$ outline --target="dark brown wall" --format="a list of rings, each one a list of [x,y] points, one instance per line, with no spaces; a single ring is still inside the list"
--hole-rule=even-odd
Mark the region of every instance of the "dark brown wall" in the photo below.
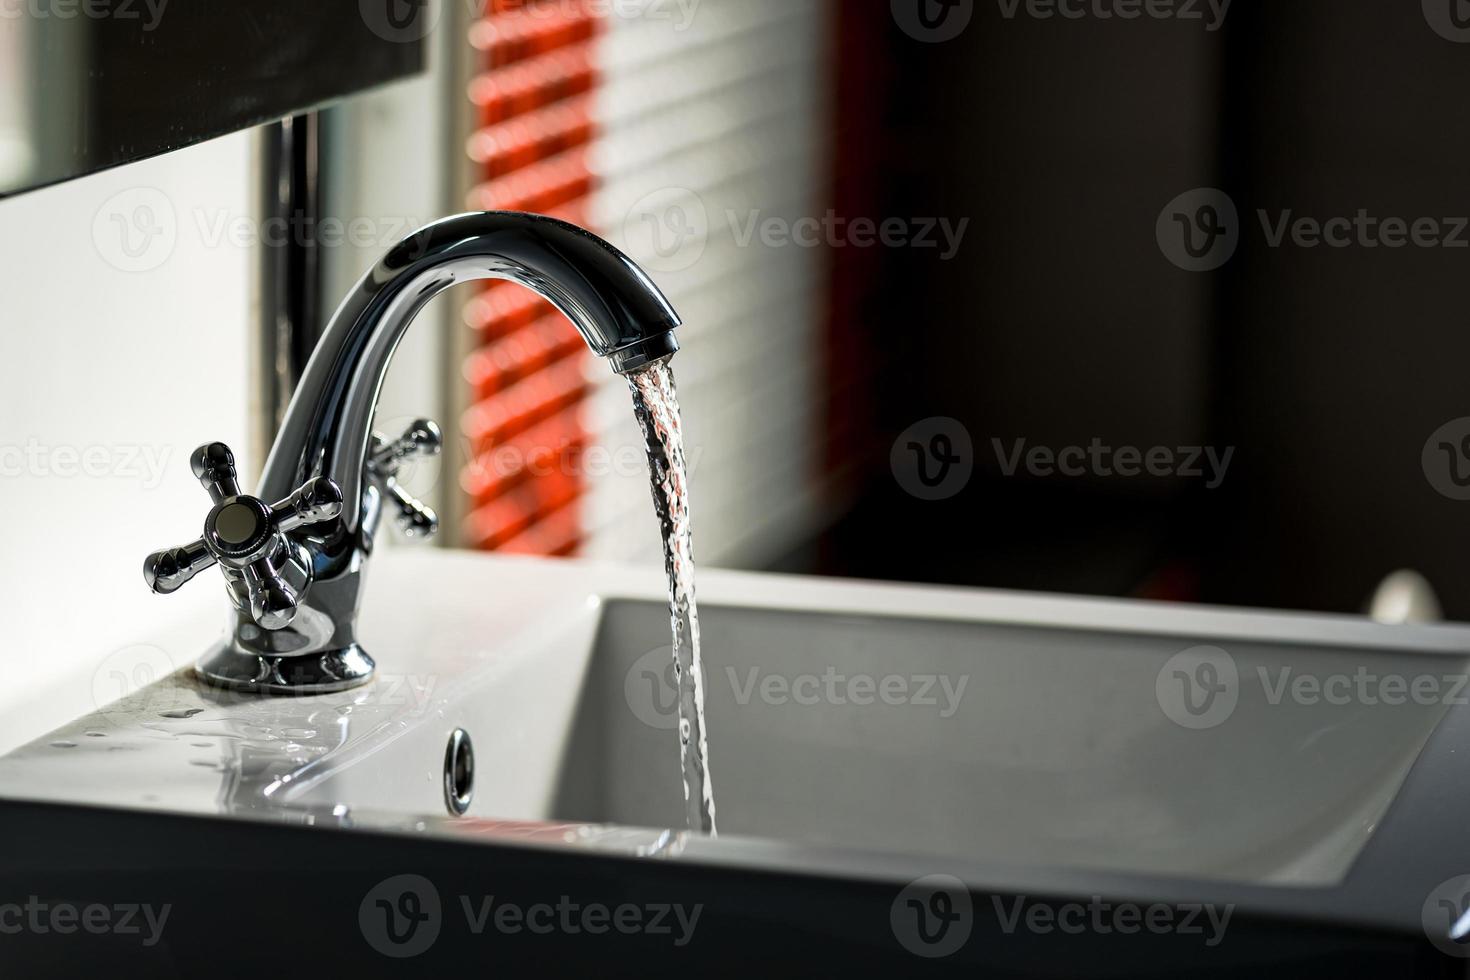
[[[953,415],[975,439],[977,477],[954,501],[920,503],[896,488],[886,459],[872,461],[868,493],[828,541],[827,571],[1081,592],[1164,594],[1226,603],[1356,611],[1387,572],[1412,566],[1428,574],[1452,615],[1470,617],[1470,567],[1459,544],[1470,538],[1470,506],[1436,493],[1421,465],[1421,449],[1436,427],[1470,412],[1470,387],[1460,378],[1470,358],[1465,295],[1470,248],[1269,247],[1255,212],[1411,218],[1470,216],[1470,45],[1440,37],[1419,4],[1348,4],[1326,0],[1234,0],[1221,31],[1183,20],[1006,19],[995,0],[976,0],[973,22],[957,40],[922,45],[897,28],[883,3],[871,15],[885,20],[893,80],[873,108],[887,122],[879,213],[972,219],[960,258],[948,263],[914,249],[884,254],[880,348],[892,362],[888,384],[873,387],[888,440],[926,415]],[[1225,486],[1206,492],[1198,480],[1004,477],[989,446],[992,437],[1052,446],[1087,444],[1235,447]],[[1168,201],[1196,187],[1221,187],[1239,209],[1239,248],[1220,270],[1190,273],[1171,264],[1156,239],[1155,224]]]

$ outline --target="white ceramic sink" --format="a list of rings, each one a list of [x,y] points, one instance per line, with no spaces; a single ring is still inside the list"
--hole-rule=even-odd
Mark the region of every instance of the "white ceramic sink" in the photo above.
[[[721,834],[715,841],[684,834],[667,631],[659,570],[397,552],[380,558],[364,609],[363,639],[381,666],[373,686],[331,696],[274,699],[210,694],[182,672],[0,760],[0,794],[10,797],[425,833],[494,844],[582,847],[693,862],[897,882],[940,871],[977,886],[1198,897],[1203,889],[1262,910],[1408,926],[1470,816],[1459,790],[1470,753],[1457,754],[1470,630],[1450,626],[1386,627],[1350,617],[1315,617],[705,572],[701,578],[711,759]],[[446,743],[461,728],[475,746],[474,797],[465,818],[448,816],[444,788]],[[1394,676],[1420,686],[1396,704]]]
[[[1339,881],[1379,820],[1446,708],[1410,703],[1397,708],[1269,701],[1283,667],[1315,675],[1465,673],[1463,660],[1214,637],[1234,662],[1241,686],[1232,716],[1215,727],[1193,730],[1172,722],[1160,705],[1157,679],[1172,657],[1201,643],[1199,638],[1165,633],[1107,632],[875,614],[867,599],[850,612],[798,612],[704,604],[711,758],[721,829],[730,834],[885,852],[1048,866],[1324,884]],[[284,798],[323,805],[346,803],[409,813],[432,813],[442,808],[438,769],[446,724],[470,732],[479,760],[472,816],[678,828],[683,818],[666,606],[613,599],[563,619],[563,629],[511,651],[489,676],[448,696],[439,716],[370,757]]]

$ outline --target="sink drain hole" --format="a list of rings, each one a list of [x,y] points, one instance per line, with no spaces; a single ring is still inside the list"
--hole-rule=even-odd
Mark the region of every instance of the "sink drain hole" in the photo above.
[[[446,751],[444,765],[444,787],[446,806],[452,815],[463,816],[471,805],[474,789],[474,749],[468,733],[462,729],[456,729],[450,736]]]

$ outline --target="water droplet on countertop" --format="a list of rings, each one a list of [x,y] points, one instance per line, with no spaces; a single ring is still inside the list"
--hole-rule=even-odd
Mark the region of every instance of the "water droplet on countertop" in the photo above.
[[[77,743],[72,741],[62,740],[58,740],[50,743],[50,746],[56,748],[69,749],[77,747]]]

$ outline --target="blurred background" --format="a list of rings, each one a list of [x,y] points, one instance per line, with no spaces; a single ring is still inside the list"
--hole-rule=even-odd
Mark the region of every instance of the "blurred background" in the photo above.
[[[186,467],[193,445],[224,438],[256,474],[294,380],[333,306],[387,248],[423,223],[465,209],[535,210],[592,228],[640,261],[686,319],[676,365],[690,450],[697,555],[709,566],[1336,612],[1361,612],[1385,575],[1412,568],[1431,584],[1449,618],[1470,617],[1470,575],[1459,549],[1470,523],[1470,408],[1458,377],[1470,354],[1462,297],[1470,251],[1470,130],[1460,99],[1470,83],[1470,8],[1460,0],[1391,4],[1240,0],[451,0],[430,4],[320,4],[390,45],[381,86],[346,98],[324,87],[282,122],[238,79],[209,98],[245,130],[112,170],[108,152],[145,157],[180,141],[132,151],[98,104],[138,105],[147,90],[115,82],[150,66],[146,50],[94,78],[95,50],[32,9],[0,18],[0,187],[13,192],[100,169],[92,176],[0,200],[7,354],[0,386],[0,462],[13,511],[68,516],[24,526],[0,572],[35,689],[55,686],[125,642],[151,641],[158,609],[136,578],[142,555],[189,533],[205,509]],[[445,293],[421,318],[396,361],[378,424],[391,434],[421,414],[441,420],[450,446],[406,481],[446,519],[434,547],[653,563],[660,552],[626,386],[595,362],[557,312],[511,283]],[[262,2],[219,37],[325,67],[340,24],[301,40],[291,11]],[[56,656],[54,623],[78,614],[75,593],[41,588],[43,579],[76,580],[109,598]],[[284,69],[264,58],[246,80],[268,86]],[[218,592],[201,587],[189,600],[217,614]],[[95,449],[96,473],[62,462]],[[99,543],[96,525],[127,529]],[[61,560],[85,547],[84,570]]]
[[[1470,51],[1455,2],[1416,6],[1176,2],[1128,17],[1128,4],[705,1],[550,8],[511,3],[469,21],[470,206],[542,210],[597,229],[646,265],[689,321],[678,369],[693,449],[700,555],[713,563],[824,574],[1354,612],[1393,569],[1416,568],[1434,584],[1450,615],[1466,615],[1462,501],[1436,489],[1441,467],[1470,460],[1427,445],[1438,429],[1469,412],[1456,377],[1470,346],[1461,327],[1470,184],[1461,179],[1470,141],[1457,98],[1470,80]],[[472,458],[453,489],[464,492],[464,546],[653,561],[636,440],[618,383],[593,370],[564,323],[510,286],[493,287],[463,310],[468,410],[459,415]],[[1201,264],[1182,252],[1185,217],[1196,249],[1206,245],[1214,188],[1228,229]],[[964,456],[943,487],[913,486],[926,462],[937,479],[946,443]],[[1355,221],[1348,239],[1312,239],[1310,222]],[[544,476],[515,466],[539,452],[560,461]],[[589,473],[601,450],[628,465]]]

